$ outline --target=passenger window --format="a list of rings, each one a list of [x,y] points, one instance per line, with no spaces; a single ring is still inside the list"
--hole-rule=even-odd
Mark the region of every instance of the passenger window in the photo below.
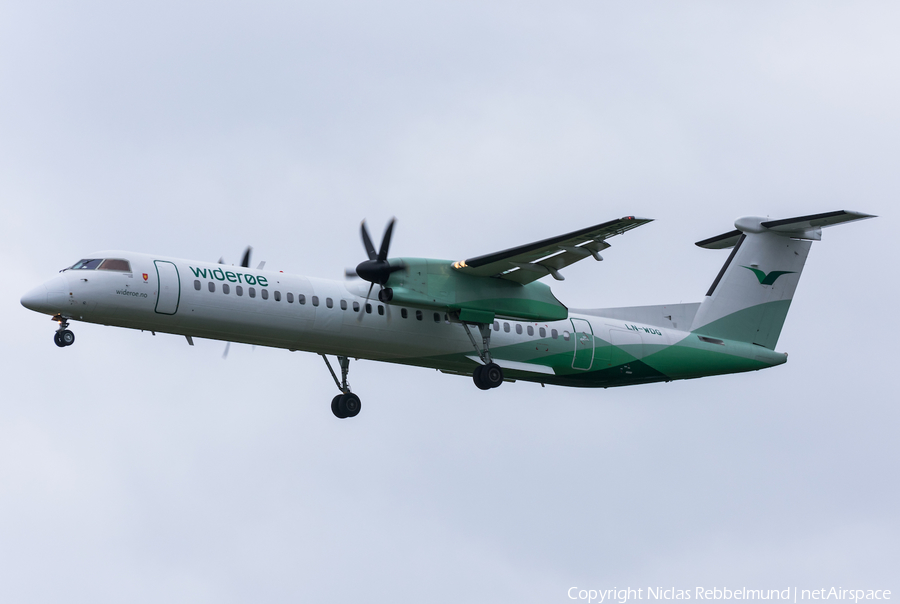
[[[222,286],[223,293],[225,294],[229,294],[230,292],[230,288],[229,284],[225,283]]]
[[[306,298],[304,294],[298,294],[297,298],[299,304],[304,305],[306,302]]]
[[[509,333],[510,331],[510,327],[509,323],[505,322],[504,321],[503,328],[504,332]]]
[[[243,287],[239,285],[238,285],[236,286],[235,287],[237,296],[240,297],[243,295]]]
[[[438,313],[434,313],[433,316],[435,322],[438,323],[440,322],[440,314]]]
[[[280,291],[276,291],[278,290],[274,291],[274,300],[277,302],[281,301],[281,295]]]
[[[355,301],[352,304],[352,308],[354,312],[359,312],[360,308],[359,302]]]
[[[347,301],[342,299],[340,302],[340,306],[341,310],[347,310],[348,307],[347,302]]]
[[[365,305],[365,309],[366,313],[371,314],[372,310],[372,306],[370,303],[366,303]]]
[[[208,288],[209,292],[215,292],[215,283],[213,282],[209,282],[208,284]]]
[[[265,300],[269,298],[269,294],[267,289],[263,288],[261,290],[261,298]]]
[[[558,331],[555,329],[551,329],[551,335],[552,339],[558,339]]]
[[[130,264],[127,260],[121,259],[105,259],[98,268],[98,270],[105,270],[132,273]]]
[[[516,324],[515,329],[517,334],[521,335],[522,333],[522,325],[520,324]]]
[[[201,283],[199,280],[195,280],[194,282],[194,286],[195,290],[200,291],[201,289]]]
[[[568,331],[564,330],[563,333],[563,339],[566,341],[568,341],[570,337],[570,335]]]
[[[328,297],[326,299],[326,307],[329,308],[333,308],[333,302],[332,298]]]
[[[311,297],[311,301],[313,306],[316,307],[319,305],[319,300],[318,296],[315,296],[315,295]]]
[[[294,297],[293,293],[289,292],[287,293],[286,294],[286,299],[288,303],[293,303],[294,301]]]
[[[250,298],[255,298],[256,296],[256,291],[254,287],[249,287],[248,290],[248,294]]]
[[[542,328],[539,328],[539,334],[541,338],[547,337],[546,336],[546,331],[544,327],[540,327]]]
[[[534,331],[533,326],[529,325],[528,327],[527,325],[527,333],[529,336],[533,336],[534,335]]]
[[[417,320],[422,321],[423,319],[423,314],[421,310],[416,310],[416,318]]]
[[[494,321],[493,324],[493,329],[494,331],[498,331],[500,330],[500,326],[498,321]]]
[[[385,313],[385,311],[384,306],[380,305],[378,305],[378,314],[383,316]]]
[[[408,312],[406,308],[401,308],[401,317],[404,319],[408,318]]]

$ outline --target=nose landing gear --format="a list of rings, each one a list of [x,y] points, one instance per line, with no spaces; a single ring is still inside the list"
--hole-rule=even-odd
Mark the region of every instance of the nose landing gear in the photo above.
[[[75,336],[73,332],[67,329],[68,323],[66,319],[60,315],[57,315],[52,319],[59,324],[59,328],[54,334],[54,343],[59,347],[64,347],[72,345],[75,340]]]

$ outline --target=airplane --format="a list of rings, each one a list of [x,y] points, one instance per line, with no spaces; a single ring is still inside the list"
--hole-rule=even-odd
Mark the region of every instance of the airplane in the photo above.
[[[53,339],[60,348],[75,343],[69,320],[184,336],[191,346],[195,337],[227,341],[241,343],[321,354],[339,392],[330,403],[333,414],[340,420],[358,415],[362,403],[347,383],[351,357],[437,369],[444,373],[471,376],[478,389],[489,390],[515,380],[562,386],[605,388],[758,370],[784,364],[788,354],[774,351],[812,242],[821,240],[822,228],[875,216],[842,210],[778,220],[751,216],[737,219],[734,230],[695,243],[702,248],[731,251],[701,302],[600,309],[568,309],[540,278],[564,279],[561,270],[582,259],[604,260],[600,253],[611,246],[607,241],[652,221],[628,216],[514,248],[458,261],[418,258],[388,258],[394,222],[392,218],[376,251],[364,220],[359,230],[368,259],[346,274],[362,281],[327,280],[264,270],[264,262],[251,270],[249,247],[239,266],[120,251],[98,251],[60,271],[59,275],[25,294],[20,301],[28,309],[51,316],[58,326]],[[327,355],[337,356],[340,379]]]

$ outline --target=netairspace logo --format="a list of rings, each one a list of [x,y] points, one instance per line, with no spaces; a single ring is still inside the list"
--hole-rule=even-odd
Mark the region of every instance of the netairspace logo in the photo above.
[[[799,589],[795,587],[781,590],[769,590],[751,589],[744,587],[738,589],[697,587],[693,589],[684,589],[656,587],[638,588],[615,588],[603,590],[591,589],[583,589],[575,586],[566,591],[569,599],[598,604],[609,603],[625,604],[633,600],[778,600],[795,603],[801,600],[840,600],[856,604],[864,600],[891,600],[891,590],[844,589],[840,587],[813,589]]]

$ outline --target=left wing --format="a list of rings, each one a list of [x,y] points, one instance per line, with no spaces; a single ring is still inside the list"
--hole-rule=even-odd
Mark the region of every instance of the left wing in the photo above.
[[[453,263],[453,268],[461,272],[475,276],[495,277],[526,284],[541,278],[549,274],[559,281],[565,279],[558,270],[589,256],[597,260],[602,260],[599,252],[611,246],[605,241],[610,237],[621,234],[653,220],[629,216],[558,236],[495,253],[485,255]]]

